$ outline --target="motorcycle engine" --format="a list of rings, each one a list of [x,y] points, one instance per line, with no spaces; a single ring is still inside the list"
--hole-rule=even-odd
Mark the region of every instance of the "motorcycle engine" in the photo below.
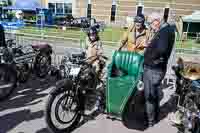
[[[80,77],[80,83],[81,89],[85,91],[85,109],[90,110],[93,108],[96,102],[98,97],[98,93],[96,89],[97,87],[97,79],[96,74],[94,68],[90,67],[84,66],[81,71],[80,75],[79,79]]]
[[[96,88],[97,84],[97,79],[95,69],[93,67],[83,66],[81,70],[80,77],[80,79],[81,87],[87,89],[85,90],[89,89],[94,90]]]

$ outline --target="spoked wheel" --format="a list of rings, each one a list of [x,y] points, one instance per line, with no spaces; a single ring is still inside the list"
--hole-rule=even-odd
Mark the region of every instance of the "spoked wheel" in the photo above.
[[[16,71],[7,65],[1,65],[0,68],[0,99],[1,101],[4,100],[12,93],[16,86],[17,80]]]
[[[42,56],[37,57],[36,62],[35,66],[36,64],[36,73],[38,77],[43,78],[47,75],[50,70],[51,64],[51,56],[49,55],[50,56],[46,55],[42,55]]]
[[[45,119],[50,130],[54,132],[55,133],[66,133],[70,132],[75,129],[79,122],[81,118],[81,114],[79,113],[80,109],[79,102],[75,95],[73,91],[69,90],[65,90],[65,92],[61,92],[53,94],[50,94],[46,105],[45,114]],[[52,91],[57,91],[56,89]]]

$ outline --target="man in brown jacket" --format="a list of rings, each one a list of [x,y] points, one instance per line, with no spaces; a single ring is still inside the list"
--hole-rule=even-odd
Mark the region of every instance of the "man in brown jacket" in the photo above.
[[[134,25],[131,25],[128,29],[128,30],[124,35],[121,42],[122,44],[119,49],[120,50],[124,47],[128,48],[127,49],[127,51],[137,52],[143,54],[144,52],[146,41],[148,40],[149,34],[148,30],[147,29],[144,24],[145,20],[145,18],[143,14],[139,14],[141,15],[136,16],[134,20]]]

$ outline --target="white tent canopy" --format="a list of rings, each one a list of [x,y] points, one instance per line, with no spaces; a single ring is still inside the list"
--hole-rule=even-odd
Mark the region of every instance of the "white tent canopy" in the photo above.
[[[196,11],[195,11],[190,15],[185,16],[181,19],[183,19],[183,22],[200,22],[200,10]]]

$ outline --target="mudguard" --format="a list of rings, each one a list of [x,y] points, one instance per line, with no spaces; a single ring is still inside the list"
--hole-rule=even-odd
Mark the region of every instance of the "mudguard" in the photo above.
[[[58,81],[55,86],[53,86],[51,91],[50,92],[51,95],[57,95],[64,92],[66,89],[71,89],[73,84],[71,80],[67,79],[63,79],[63,80]]]

